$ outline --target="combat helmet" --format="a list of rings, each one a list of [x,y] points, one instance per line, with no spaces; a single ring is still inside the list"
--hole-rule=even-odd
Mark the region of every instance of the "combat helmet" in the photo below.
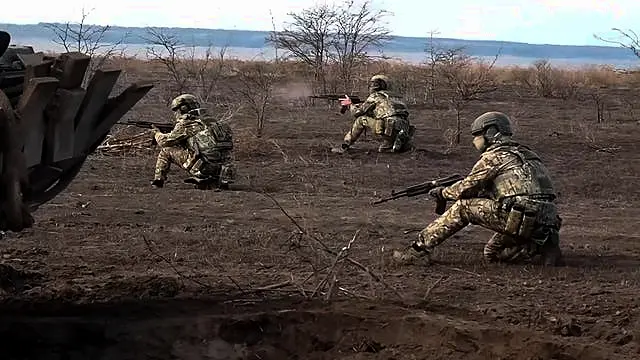
[[[192,110],[200,108],[200,104],[195,96],[191,94],[182,94],[174,98],[171,102],[170,107],[172,111],[179,111],[182,115]]]
[[[369,82],[370,82],[370,90],[373,91],[386,90],[390,90],[391,86],[391,84],[390,79],[385,75],[381,74],[377,74],[373,76],[372,76]]]
[[[494,127],[500,135],[509,136],[513,135],[511,128],[510,121],[509,117],[505,114],[500,112],[493,111],[491,112],[487,112],[481,115],[475,119],[471,126],[471,135],[476,136],[484,134],[489,128]]]

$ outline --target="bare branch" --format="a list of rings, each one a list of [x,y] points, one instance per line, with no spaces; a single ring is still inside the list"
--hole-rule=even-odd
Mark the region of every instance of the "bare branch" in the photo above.
[[[171,83],[171,92],[166,101],[178,94],[186,92],[187,89],[199,98],[202,103],[209,103],[216,99],[219,82],[228,68],[225,57],[228,46],[224,46],[215,53],[212,46],[207,47],[204,54],[200,56],[197,52],[197,46],[188,47],[179,40],[178,36],[166,29],[149,27],[142,39],[150,45],[146,47],[147,57],[160,63],[164,66]]]
[[[249,62],[243,64],[240,68],[236,69],[236,77],[238,81],[238,85],[231,87],[231,91],[242,99],[256,116],[256,129],[258,138],[262,135],[267,110],[273,95],[274,84],[279,80],[282,75],[278,63],[271,64],[260,62]]]
[[[322,92],[326,92],[325,68],[329,58],[329,53],[332,42],[332,30],[337,17],[337,11],[335,7],[324,4],[303,10],[300,14],[292,13],[287,14],[292,18],[292,21],[286,24],[284,30],[280,32],[274,30],[269,36],[267,42],[272,44],[277,48],[284,49],[290,53],[289,57],[294,58],[312,67],[314,72],[314,79],[318,82]]]
[[[638,35],[634,31],[630,29],[625,31],[618,28],[612,28],[612,30],[619,33],[619,38],[615,40],[613,39],[606,39],[597,35],[592,35],[597,39],[609,43],[618,45],[621,47],[631,50],[636,56],[636,57],[640,58],[640,39]]]
[[[350,89],[354,70],[357,66],[365,64],[370,61],[372,57],[367,52],[372,49],[380,48],[383,44],[391,39],[390,31],[382,20],[391,13],[385,10],[374,10],[369,0],[365,1],[358,7],[353,6],[355,1],[351,0],[346,7],[346,9],[337,16],[337,20],[334,39],[332,43],[334,52],[331,54],[339,66],[344,89]]]
[[[51,23],[44,24],[44,27],[52,31],[55,37],[53,42],[63,47],[66,52],[76,51],[88,55],[91,59],[89,70],[86,73],[83,84],[86,85],[86,83],[98,69],[102,68],[112,57],[124,51],[121,46],[128,35],[128,33],[118,40],[114,42],[109,42],[105,41],[106,34],[111,30],[111,26],[89,25],[86,21],[91,11],[87,11],[82,7],[81,18],[78,23],[68,23],[63,24]]]

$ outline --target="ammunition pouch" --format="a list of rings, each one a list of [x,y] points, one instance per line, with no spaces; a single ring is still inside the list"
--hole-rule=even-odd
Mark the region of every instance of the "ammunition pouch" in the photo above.
[[[396,120],[395,117],[391,116],[386,118],[383,121],[385,122],[384,135],[391,137],[393,135],[395,128],[395,124]]]
[[[385,131],[387,128],[385,119],[375,119],[374,122],[373,127],[373,131],[376,136],[379,136],[385,134]]]
[[[557,210],[554,203],[547,201],[528,198],[519,198],[515,199],[509,199],[505,204],[508,212],[505,230],[506,234],[520,240],[528,241],[532,240],[541,245],[548,239],[551,231],[559,231],[561,224],[561,219],[557,214]]]

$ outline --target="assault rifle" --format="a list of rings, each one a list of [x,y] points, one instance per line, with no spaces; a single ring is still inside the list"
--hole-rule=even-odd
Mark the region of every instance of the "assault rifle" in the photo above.
[[[333,100],[341,100],[346,98],[347,97],[350,99],[353,104],[358,104],[364,102],[356,95],[352,95],[326,94],[322,94],[318,95],[313,95],[308,97],[311,98],[315,98]],[[344,114],[348,108],[347,106],[341,106],[340,114]]]
[[[374,201],[373,204],[377,204],[403,197],[412,197],[428,193],[431,189],[441,186],[449,186],[465,178],[457,173],[449,176],[410,186],[404,189],[397,191],[392,190],[391,196]],[[439,215],[443,214],[446,208],[446,200],[437,202],[435,213]]]
[[[137,126],[137,127],[150,129],[154,127],[158,128],[161,132],[168,132],[172,130],[175,126],[175,124],[167,123],[159,123],[148,121],[137,121],[131,120],[133,121],[121,122],[117,122],[117,124],[126,125],[130,125]]]

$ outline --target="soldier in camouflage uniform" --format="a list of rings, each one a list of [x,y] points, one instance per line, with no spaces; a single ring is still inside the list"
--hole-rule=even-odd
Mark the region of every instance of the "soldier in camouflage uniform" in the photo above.
[[[410,262],[428,255],[432,249],[469,224],[479,225],[495,232],[484,248],[484,256],[489,262],[513,260],[515,254],[531,257],[540,254],[546,265],[562,265],[562,256],[559,246],[559,233],[561,222],[555,203],[555,191],[546,168],[537,154],[525,146],[519,144],[511,139],[512,132],[509,119],[505,114],[498,112],[488,112],[476,118],[472,125],[473,144],[483,154],[466,178],[448,187],[435,188],[428,194],[437,199],[455,201],[448,210],[419,233],[418,240],[403,252],[398,251],[394,252],[394,258],[399,262]]]
[[[178,164],[192,176],[184,182],[194,184],[200,188],[208,188],[211,184],[221,188],[227,188],[234,179],[234,170],[232,162],[233,141],[232,132],[228,124],[215,120],[205,114],[196,97],[190,94],[182,94],[171,101],[171,109],[175,114],[175,126],[170,133],[165,134],[154,128],[154,137],[161,149],[157,159],[154,179],[151,185],[158,188],[163,186],[168,174],[171,163]]]
[[[411,140],[415,131],[415,127],[411,125],[408,119],[409,113],[406,105],[399,99],[390,94],[390,80],[384,75],[376,75],[371,78],[369,88],[370,94],[364,102],[359,104],[353,104],[348,97],[340,102],[342,106],[349,106],[351,114],[356,118],[351,129],[346,135],[340,147],[332,148],[333,153],[345,153],[352,144],[356,142],[364,130],[369,127],[376,136],[381,137],[381,143],[378,149],[379,152],[404,152],[411,148]]]

